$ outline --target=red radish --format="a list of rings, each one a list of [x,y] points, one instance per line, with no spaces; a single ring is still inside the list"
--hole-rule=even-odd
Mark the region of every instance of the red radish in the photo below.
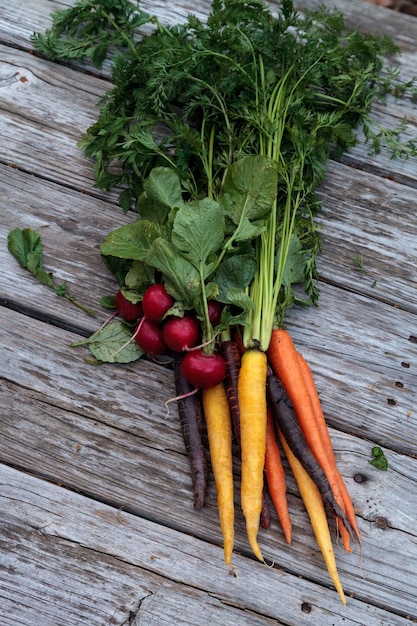
[[[192,348],[198,344],[200,333],[200,326],[198,321],[194,317],[188,316],[181,317],[173,317],[169,319],[164,323],[162,332],[164,341],[169,348],[174,351],[180,352],[188,348]]]
[[[223,307],[221,303],[216,300],[208,300],[208,310],[210,322],[214,328],[216,326],[221,322],[221,316]]]
[[[160,355],[166,353],[166,345],[163,339],[162,332],[162,328],[154,321],[144,318],[141,321],[134,335],[135,340],[141,349],[149,354],[156,355]]]
[[[174,304],[174,299],[168,293],[164,285],[159,283],[156,283],[147,288],[143,296],[142,304],[144,316],[148,319],[156,321],[163,317]]]
[[[143,309],[141,303],[139,302],[135,304],[128,300],[123,294],[120,289],[115,296],[115,301],[116,309],[123,319],[129,322],[133,322],[137,320],[143,316]]]
[[[210,355],[205,354],[200,348],[186,353],[181,364],[181,373],[188,382],[198,388],[205,389],[216,386],[224,380],[226,372],[226,366],[223,357],[218,353],[214,353]]]

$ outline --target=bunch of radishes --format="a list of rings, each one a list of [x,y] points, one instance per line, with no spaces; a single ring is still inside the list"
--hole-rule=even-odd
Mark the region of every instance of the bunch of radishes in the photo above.
[[[198,346],[201,339],[201,325],[193,312],[187,312],[181,317],[169,314],[170,309],[174,306],[175,302],[162,283],[155,283],[148,287],[144,293],[141,302],[133,303],[124,296],[120,289],[117,293],[115,299],[116,310],[125,321],[136,324],[133,337],[139,347],[151,356],[162,355],[170,351],[184,353],[181,365],[181,373],[188,382],[198,388],[208,388],[216,385],[224,380],[226,372],[226,366],[223,357],[217,352],[210,349],[205,351],[203,346]],[[210,322],[214,328],[220,323],[222,309],[222,305],[216,300],[209,300],[208,307]]]

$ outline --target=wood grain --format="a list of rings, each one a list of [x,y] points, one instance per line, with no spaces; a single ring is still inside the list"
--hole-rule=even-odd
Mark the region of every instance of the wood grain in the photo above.
[[[375,625],[384,623],[387,612],[355,597],[350,598],[347,607],[341,609],[337,594],[325,594],[326,600],[323,604],[322,589],[306,578],[291,575],[277,564],[272,569],[236,554],[234,561],[237,577],[222,565],[218,549],[207,542],[165,527],[162,535],[161,527],[153,522],[107,506],[6,467],[0,467],[2,509],[5,513],[11,548],[17,545],[18,553],[8,553],[8,566],[19,576],[31,581],[31,610],[39,614],[42,605],[45,626],[56,623],[48,614],[52,607],[37,594],[52,583],[56,601],[66,597],[66,623],[83,623],[82,619],[96,611],[88,598],[93,598],[104,614],[93,617],[97,624],[111,623],[109,615],[117,598],[120,604],[127,601],[136,613],[137,623],[141,623],[142,601],[146,610],[157,610],[158,597],[151,603],[150,598],[157,590],[157,576],[165,579],[165,584],[187,586],[188,596],[193,591],[209,593],[212,599],[234,611],[229,618],[232,625],[240,623],[238,618],[259,618],[259,623],[268,625],[270,620],[294,624],[336,624],[341,618],[345,623]],[[203,604],[202,615],[184,614],[194,624],[206,624],[204,611],[212,610],[211,604]],[[112,576],[124,582],[123,573],[129,573],[129,583],[123,585],[121,597],[111,587]],[[393,626],[407,624],[400,605],[389,619]],[[48,562],[55,562],[56,572],[43,568],[41,557],[44,546],[48,547]],[[175,605],[170,610],[175,614],[188,609]],[[229,623],[227,610],[221,617],[221,623]],[[57,585],[57,575],[66,577]],[[362,582],[363,593],[367,595],[367,586]],[[60,558],[69,566],[65,570]],[[141,583],[141,572],[147,576]],[[10,603],[11,615],[16,611]],[[90,569],[96,558],[96,568]],[[29,607],[23,607],[25,616]],[[135,592],[130,591],[135,582]],[[29,557],[23,559],[26,550]],[[79,572],[81,562],[85,566]]]
[[[193,510],[190,471],[174,405],[168,414],[163,402],[175,394],[171,369],[145,359],[128,365],[94,367],[85,362],[86,348],[73,349],[69,344],[94,331],[108,315],[99,305],[99,297],[113,293],[117,286],[100,259],[99,246],[108,231],[135,218],[121,213],[116,191],[105,193],[94,188],[93,166],[75,144],[96,117],[98,98],[110,88],[110,63],[101,70],[75,63],[53,63],[33,54],[30,35],[49,26],[51,10],[73,5],[74,1],[0,2],[0,508],[0,623],[5,626],[205,625],[211,623],[226,625],[404,626],[417,619],[416,600],[417,437],[416,386],[417,348],[417,249],[416,160],[396,161],[383,154],[372,157],[359,145],[337,163],[332,163],[319,190],[323,247],[319,260],[320,306],[291,309],[287,326],[313,370],[334,444],[338,465],[352,495],[363,540],[362,553],[354,543],[351,555],[338,546],[334,524],[330,520],[340,575],[349,601],[344,609],[330,583],[294,481],[288,471],[288,495],[294,540],[288,547],[273,513],[271,528],[260,532],[260,544],[270,567],[255,562],[248,547],[239,502],[239,457],[235,450],[237,578],[224,566],[213,479],[203,511]],[[348,26],[392,36],[403,52],[397,61],[406,81],[416,72],[417,20],[357,0],[333,0],[326,5],[343,8]],[[13,226],[37,228],[43,237],[45,266],[97,315],[93,320],[34,280],[7,252],[7,234]],[[211,2],[142,1],[141,6],[167,23],[183,20],[191,10],[204,20]],[[411,135],[417,134],[416,103],[405,98],[374,109],[375,120],[392,126],[408,115]],[[369,465],[373,445],[382,445],[390,466],[386,473]],[[318,0],[296,3],[301,9],[317,7]]]

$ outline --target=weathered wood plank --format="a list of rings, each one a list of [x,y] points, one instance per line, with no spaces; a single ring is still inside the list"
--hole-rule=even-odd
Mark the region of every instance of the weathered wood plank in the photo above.
[[[366,295],[373,300],[377,299],[413,312],[417,313],[417,275],[415,269],[417,254],[417,203],[415,191],[403,185],[332,162],[318,192],[323,207],[317,221],[321,226],[322,250],[318,258],[318,268],[321,279]],[[363,271],[357,266],[360,259],[363,263]]]
[[[365,435],[382,443],[386,443],[401,451],[413,452],[416,446],[416,439],[408,434],[417,417],[413,411],[416,394],[414,370],[417,358],[417,345],[415,341],[415,316],[409,312],[327,285],[322,285],[320,306],[307,309],[298,309],[288,320],[296,342],[308,353],[309,359],[319,376],[319,383],[324,385],[332,424],[343,430]],[[48,369],[57,372],[63,370],[63,386],[70,391],[75,380],[67,386],[66,356],[55,330],[40,325],[35,329],[34,343],[40,343],[50,335],[55,345],[54,362]],[[9,321],[9,315],[5,310],[3,314],[6,346],[12,340],[21,343],[25,325],[19,317],[13,318],[13,325]],[[102,372],[106,377],[108,370],[106,366],[94,370],[94,380]],[[76,379],[84,376],[77,365],[72,375]],[[346,394],[350,395],[349,408],[345,407]],[[20,381],[21,372],[17,366],[15,374]],[[39,372],[45,367],[42,361],[38,361]],[[13,366],[13,351],[9,356],[10,365]],[[389,410],[389,419],[383,417]],[[52,303],[57,298],[52,294]]]
[[[346,608],[342,607],[334,592],[327,592],[310,581],[291,575],[277,567],[268,568],[238,555],[234,558],[238,577],[231,576],[219,559],[219,551],[208,543],[168,528],[164,529],[152,522],[86,499],[79,495],[3,466],[0,470],[2,487],[0,496],[11,548],[19,547],[9,563],[19,576],[23,573],[26,585],[37,587],[32,601],[36,606],[49,601],[54,592],[72,600],[63,606],[79,620],[71,623],[82,623],[77,609],[88,603],[87,592],[91,589],[108,601],[102,607],[109,613],[112,604],[120,617],[120,604],[115,606],[115,596],[121,587],[111,594],[109,577],[116,569],[116,581],[125,579],[124,573],[130,571],[131,581],[123,585],[124,611],[133,610],[136,614],[134,624],[142,623],[143,610],[160,613],[158,606],[158,591],[154,592],[157,577],[163,577],[171,587],[181,585],[210,595],[219,609],[223,606],[236,609],[230,620],[217,622],[234,625],[242,623],[267,624],[272,620],[289,624],[321,624],[325,626],[339,622],[355,624],[382,625],[387,617],[391,626],[407,624],[406,617],[400,615],[401,606],[393,613],[350,597]],[[55,579],[66,571],[66,555],[70,556],[67,588],[47,585],[50,574],[40,561],[43,545],[47,550]],[[72,581],[72,575],[77,562],[85,560],[87,548],[89,554],[80,580]],[[187,612],[187,607],[173,606],[175,616],[182,608],[184,616],[192,619],[193,624],[208,623]],[[102,593],[92,579],[91,565],[96,557],[100,566],[94,569],[96,579],[104,585]],[[150,573],[149,582],[141,581],[141,570]],[[94,624],[107,623],[96,612]],[[11,611],[22,610],[16,602]],[[28,548],[25,559],[22,543]],[[133,593],[133,583],[137,583],[139,588]],[[303,611],[307,604],[310,612]],[[213,607],[205,605],[206,610]]]
[[[336,8],[344,14],[346,25],[350,28],[357,28],[362,32],[367,32],[378,35],[386,35],[392,39],[404,51],[408,51],[415,52],[415,43],[417,39],[417,25],[416,20],[393,11],[367,2],[363,2],[359,0],[331,0],[326,2],[326,6],[330,9]],[[323,4],[320,0],[295,0],[295,5],[301,13],[304,9],[316,9]]]
[[[345,16],[347,25],[352,28],[360,27],[361,31],[379,34],[385,34],[390,37],[405,51],[414,51],[417,38],[417,25],[415,20],[387,9],[357,0],[332,0],[325,5],[330,8],[335,7],[342,11]],[[36,7],[22,3],[8,3],[2,0],[2,20],[0,26],[0,40],[10,45],[28,48],[31,34],[35,31],[42,32],[51,24],[50,13],[57,9],[62,9],[75,4],[75,0],[37,0]],[[144,10],[156,15],[167,23],[185,18],[190,11],[201,17],[207,15],[211,5],[211,0],[199,0],[198,5],[187,0],[183,0],[180,5],[172,5],[163,0],[141,0],[141,6]],[[295,5],[300,11],[317,8],[321,4],[321,0],[295,0]],[[269,2],[272,8],[279,6],[279,2]]]
[[[96,626],[154,624],[164,623],[205,626],[208,618],[219,624],[241,624],[249,626],[267,626],[276,622],[235,606],[228,606],[205,590],[187,586],[169,579],[169,573],[157,574],[148,570],[145,563],[131,563],[128,558],[111,554],[111,550],[91,548],[81,523],[78,536],[71,539],[50,534],[32,518],[30,509],[24,520],[16,516],[16,506],[7,506],[2,509],[1,535],[2,557],[0,572],[0,618],[3,626],[10,626],[18,622],[21,626],[54,626],[83,625]],[[124,515],[108,508],[97,510],[94,504],[96,521],[100,526],[100,515],[107,515],[109,523],[124,525]],[[19,498],[19,489],[28,489],[27,480],[22,481],[20,487],[10,495]],[[77,503],[84,509],[92,505],[84,498],[78,496]],[[138,523],[138,543],[143,532]],[[51,500],[47,508],[54,510]],[[79,512],[72,510],[77,518]],[[64,502],[62,510],[68,508]]]
[[[410,440],[410,434],[414,430],[416,394],[415,368],[417,363],[417,347],[415,341],[415,316],[388,305],[378,304],[374,301],[329,286],[322,290],[319,311],[312,308],[302,310],[289,317],[288,327],[314,371],[321,394],[324,407],[330,423],[340,429],[380,443],[414,455],[417,443]]]
[[[293,310],[288,327],[313,368],[331,429],[338,462],[354,500],[363,541],[362,559],[356,546],[352,555],[338,548],[336,554],[345,591],[353,596],[344,611],[329,581],[293,481],[289,477],[289,502],[294,525],[294,545],[285,545],[274,517],[271,530],[259,533],[264,554],[277,565],[269,570],[250,559],[242,517],[237,505],[236,563],[240,578],[236,581],[223,566],[214,489],[211,483],[206,509],[199,512],[192,509],[189,469],[174,410],[167,418],[161,394],[174,395],[171,372],[151,362],[92,368],[68,344],[79,336],[30,318],[47,318],[83,333],[97,325],[35,282],[8,254],[5,244],[8,229],[16,225],[39,228],[45,241],[45,261],[59,278],[73,284],[80,299],[97,309],[98,297],[115,286],[98,256],[98,244],[111,228],[129,219],[115,205],[116,193],[102,194],[93,188],[92,167],[74,145],[79,136],[96,115],[95,101],[108,85],[109,65],[102,73],[51,63],[28,54],[30,32],[46,28],[51,9],[71,4],[39,0],[35,7],[1,1],[0,33],[2,66],[0,105],[5,122],[1,128],[2,162],[15,162],[22,171],[0,166],[0,231],[1,301],[9,300],[11,308],[0,311],[0,460],[82,492],[77,494],[3,466],[2,525],[5,544],[0,561],[0,623],[26,626],[80,624],[245,624],[404,624],[417,619],[415,603],[416,489],[416,289],[415,268],[417,227],[414,195],[415,163],[389,162],[384,155],[372,160],[358,147],[344,159],[372,175],[332,163],[321,190],[324,249],[319,261],[322,292],[319,309]],[[405,51],[399,61],[406,78],[415,74],[417,21],[361,3],[338,0],[351,25],[392,35]],[[196,7],[185,1],[174,7],[163,1],[141,3],[166,21],[184,19],[188,9],[206,14],[211,2],[204,0]],[[416,105],[406,100],[374,112],[381,122],[393,123],[407,113],[416,123]],[[383,445],[390,464],[389,472],[379,472],[367,464],[373,444]],[[352,261],[361,254],[368,273],[355,272]],[[302,603],[311,605],[311,613],[303,613]],[[303,6],[315,6],[317,0],[305,0]],[[405,182],[402,186],[381,176]]]
[[[169,397],[174,394],[171,373],[153,364],[140,362],[130,366],[92,368],[83,362],[74,362],[66,348],[70,335],[63,330],[51,328],[34,320],[22,319],[15,313],[12,324],[3,319],[3,356],[0,372],[3,396],[0,411],[3,437],[0,443],[0,458],[113,505],[214,544],[220,545],[215,492],[211,482],[206,510],[197,512],[192,509],[189,471],[175,411],[166,416],[160,389]],[[415,537],[414,520],[417,514],[416,485],[416,459],[394,453],[395,445],[404,445],[400,433],[408,437],[408,444],[415,450],[413,417],[400,423],[384,410],[369,406],[366,425],[361,420],[370,390],[358,388],[357,376],[346,374],[342,381],[329,381],[323,401],[335,395],[349,431],[359,431],[364,440],[332,431],[337,456],[355,503],[363,539],[362,561],[357,547],[353,555],[337,550],[340,572],[347,591],[367,602],[382,605],[391,610],[410,614],[415,603],[410,580],[415,578],[412,543]],[[283,544],[281,531],[260,531],[260,542],[266,557],[293,574],[297,573],[326,585],[328,580],[293,483],[290,483],[290,505],[294,526],[294,544],[290,547]],[[378,420],[380,428],[387,437],[390,472],[377,472],[368,463]],[[238,499],[238,485],[236,491],[236,551],[249,555]],[[317,356],[327,376],[332,370],[329,364],[338,361],[341,369],[350,370],[343,362],[343,354],[337,358],[317,349]],[[360,473],[369,479],[357,484],[353,476]],[[359,570],[366,580],[366,588],[358,574]],[[385,532],[379,527],[385,519]],[[400,561],[402,572],[395,572]],[[345,388],[351,384],[351,395]]]
[[[3,381],[1,395],[1,420],[3,441],[0,445],[0,457],[3,461],[23,468],[109,503],[114,506],[194,534],[219,544],[219,537],[215,496],[212,478],[206,507],[204,511],[192,511],[189,469],[179,431],[175,409],[167,419],[155,415],[151,427],[143,428],[140,436],[117,425],[117,415],[113,426],[105,425],[98,416],[94,422],[80,414],[51,405],[51,401],[40,394]],[[416,479],[417,460],[386,450],[390,465],[389,473],[380,472],[368,465],[372,443],[331,430],[331,433],[340,467],[354,499],[358,516],[368,523],[360,522],[365,536],[363,575],[373,568],[373,558],[382,559],[386,549],[376,529],[376,536],[368,533],[371,527],[378,528],[384,518],[386,528],[415,535],[414,519],[417,512]],[[296,572],[307,551],[315,549],[311,539],[293,481],[289,479],[290,502],[297,548],[282,547],[282,533],[278,530],[261,532],[262,542],[269,557],[287,565],[286,569]],[[243,531],[243,519],[238,514],[238,549],[246,553],[247,549]],[[164,468],[160,467],[161,450],[165,450],[168,458],[164,458]],[[352,559],[349,554],[344,563],[347,568]],[[359,484],[353,479],[356,473],[361,475]],[[378,549],[372,544],[376,540],[381,545]],[[311,563],[314,569],[317,554]],[[189,519],[183,520],[184,511]],[[27,442],[23,450],[22,441]],[[240,490],[236,482],[237,495]]]
[[[2,63],[0,70],[0,83],[2,87],[1,107],[10,114],[17,115],[22,125],[23,120],[41,121],[43,126],[63,132],[77,141],[80,135],[80,119],[84,129],[96,121],[98,99],[113,86],[110,82],[90,76],[85,76],[78,71],[37,57],[27,52],[0,45],[0,56]],[[61,99],[65,93],[65,104]]]
[[[0,296],[10,307],[33,311],[33,315],[45,317],[81,329],[87,334],[94,332],[109,314],[99,304],[100,297],[114,293],[117,288],[116,282],[101,260],[99,247],[107,233],[115,228],[133,220],[135,216],[126,216],[118,206],[18,171],[8,167],[0,166],[0,260],[2,270]],[[26,270],[22,269],[7,250],[7,234],[14,227],[31,227],[40,233],[44,246],[44,264],[48,271],[52,271],[57,282],[66,281],[70,292],[96,313],[96,318],[92,319],[64,299],[54,295],[52,291],[41,285]]]

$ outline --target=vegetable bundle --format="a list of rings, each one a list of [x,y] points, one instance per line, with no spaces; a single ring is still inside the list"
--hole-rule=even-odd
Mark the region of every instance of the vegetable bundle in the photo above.
[[[288,542],[291,537],[280,448],[285,451],[334,584],[345,602],[335,566],[324,505],[334,514],[345,548],[350,551],[350,536],[360,538],[351,501],[338,469],[311,372],[285,329],[286,314],[294,304],[314,304],[318,300],[316,258],[320,243],[315,217],[320,208],[316,193],[330,158],[337,158],[359,141],[359,131],[375,152],[384,147],[400,158],[417,152],[414,142],[400,143],[400,129],[385,130],[372,122],[371,107],[393,90],[397,95],[413,85],[399,83],[394,69],[384,68],[383,57],[397,51],[390,39],[345,31],[342,14],[324,9],[299,15],[290,0],[284,0],[277,16],[259,0],[214,0],[206,23],[191,14],[183,25],[165,26],[126,0],[82,0],[72,9],[56,12],[51,31],[33,38],[36,48],[54,58],[86,58],[100,65],[109,48],[116,48],[112,68],[113,90],[102,99],[99,117],[79,143],[88,157],[93,157],[98,188],[120,187],[120,206],[138,213],[133,222],[108,234],[101,247],[102,258],[117,280],[119,289],[112,303],[125,321],[108,324],[86,341],[97,361],[126,362],[148,355],[174,355],[182,427],[191,459],[196,459],[193,472],[196,507],[203,504],[207,472],[202,444],[199,395],[206,422],[212,466],[216,483],[226,564],[232,561],[234,522],[232,432],[241,450],[241,506],[245,516],[248,539],[255,556],[263,560],[257,537],[263,503],[264,473]],[[135,27],[152,24],[152,31],[137,41]]]

